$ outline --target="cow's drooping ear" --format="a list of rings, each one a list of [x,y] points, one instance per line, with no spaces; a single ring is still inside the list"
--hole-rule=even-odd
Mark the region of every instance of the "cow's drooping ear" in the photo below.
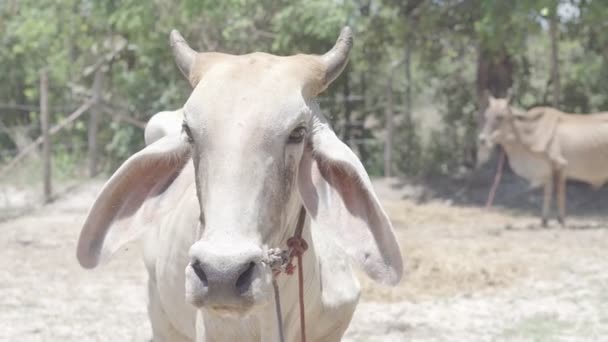
[[[82,267],[89,268],[97,266],[100,261],[104,261],[123,245],[139,236],[150,221],[157,219],[159,214],[157,210],[153,210],[149,204],[161,200],[162,196],[190,159],[190,145],[184,141],[179,133],[162,138],[130,157],[112,176],[102,189],[89,212],[79,237],[77,248],[77,258]]]
[[[365,271],[373,280],[392,285],[398,283],[402,276],[403,264],[401,253],[390,222],[373,190],[370,180],[362,164],[352,151],[336,137],[323,118],[316,117],[310,143],[305,149],[299,168],[298,185],[303,202],[308,212],[318,225],[331,232],[346,251]]]
[[[180,133],[182,129],[182,125],[184,120],[183,109],[179,109],[174,111],[165,111],[159,112],[151,117],[145,127],[144,136],[146,145],[150,145],[163,137]]]

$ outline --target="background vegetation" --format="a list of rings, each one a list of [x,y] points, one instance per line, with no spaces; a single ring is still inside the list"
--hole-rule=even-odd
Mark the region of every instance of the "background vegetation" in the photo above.
[[[175,66],[168,45],[168,32],[177,27],[197,50],[242,53],[258,50],[280,54],[323,53],[333,44],[341,27],[347,23],[355,30],[355,46],[348,69],[321,99],[322,107],[331,118],[338,133],[360,156],[372,174],[422,175],[451,174],[473,168],[476,162],[476,135],[481,119],[478,113],[484,105],[483,91],[488,88],[498,97],[513,87],[516,103],[524,107],[541,104],[553,104],[566,111],[589,112],[608,108],[608,6],[601,0],[315,0],[297,1],[275,0],[189,0],[173,1],[103,0],[2,0],[0,6],[0,164],[7,162],[40,135],[39,104],[39,72],[43,67],[49,70],[51,123],[55,124],[90,98],[94,75],[98,71],[103,75],[101,103],[95,108],[103,113],[98,137],[102,171],[110,171],[143,144],[142,130],[137,125],[158,111],[180,108],[189,94],[189,87]],[[83,172],[86,163],[88,115],[87,114],[53,139],[54,164],[60,173]],[[386,152],[386,132],[392,132],[393,147]]]

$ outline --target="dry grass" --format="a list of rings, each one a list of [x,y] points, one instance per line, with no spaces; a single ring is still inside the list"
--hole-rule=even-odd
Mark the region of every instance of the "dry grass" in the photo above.
[[[472,293],[508,287],[530,278],[551,278],[562,267],[562,261],[586,247],[570,243],[580,231],[551,229],[529,229],[537,224],[537,218],[471,207],[455,207],[438,201],[420,205],[408,200],[390,200],[383,203],[393,221],[403,252],[406,269],[405,279],[396,288],[381,287],[361,275],[365,299],[378,301],[419,300],[431,297],[444,297],[458,295],[468,295]],[[595,248],[599,251],[604,244],[590,241],[586,254]]]
[[[354,342],[418,340],[435,341],[537,340],[542,341],[564,340],[589,341],[608,336],[608,295],[608,277],[604,271],[608,266],[608,230],[605,223],[589,224],[588,218],[572,217],[572,226],[594,229],[527,229],[529,225],[538,223],[538,217],[499,210],[486,211],[480,208],[454,206],[440,200],[421,205],[402,198],[392,190],[379,187],[378,192],[395,226],[406,263],[407,277],[395,288],[382,287],[361,276],[364,294],[344,341]],[[133,250],[118,256],[107,266],[93,271],[82,270],[74,259],[74,245],[85,213],[101,185],[90,183],[48,206],[27,215],[0,223],[0,260],[10,260],[0,272],[0,304],[0,341],[144,341],[150,334],[145,305],[145,274],[139,256]]]
[[[380,287],[361,276],[365,299],[388,301],[405,300],[417,300],[425,297],[450,296],[456,294],[470,293],[482,289],[508,285],[525,276],[529,271],[522,260],[513,257],[513,250],[504,250],[504,241],[501,237],[502,233],[491,225],[494,218],[491,213],[485,213],[478,209],[456,209],[440,203],[419,206],[407,201],[392,201],[384,204],[393,220],[404,256],[406,268],[406,276],[399,286],[394,288]]]

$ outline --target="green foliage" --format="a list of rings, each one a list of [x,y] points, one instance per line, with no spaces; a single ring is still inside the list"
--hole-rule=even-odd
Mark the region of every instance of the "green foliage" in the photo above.
[[[348,23],[355,31],[355,44],[347,72],[321,97],[322,107],[339,133],[357,151],[372,174],[382,174],[384,140],[380,138],[387,104],[387,78],[391,76],[395,117],[394,170],[405,175],[449,174],[472,162],[471,152],[475,149],[478,97],[476,81],[480,56],[491,61],[507,56],[513,64],[514,88],[518,105],[527,106],[547,103],[550,95],[549,41],[546,19],[556,11],[560,16],[560,65],[562,84],[562,109],[575,112],[589,112],[608,108],[608,8],[601,1],[545,0],[504,1],[500,0],[449,0],[435,1],[413,0],[348,0],[336,1],[236,0],[122,1],[70,0],[5,0],[0,6],[0,76],[0,104],[24,105],[35,109],[0,108],[0,118],[7,127],[26,127],[30,140],[38,137],[39,70],[46,67],[50,74],[50,98],[53,124],[63,119],[89,96],[95,67],[102,64],[106,76],[103,91],[106,106],[99,135],[104,168],[111,170],[144,144],[141,130],[109,115],[107,111],[145,122],[155,112],[181,107],[191,90],[175,66],[167,43],[169,30],[178,28],[196,49],[241,53],[264,51],[280,54],[322,53],[332,46],[341,27]],[[86,153],[86,116],[55,138],[56,167],[63,173],[80,164]],[[0,158],[5,161],[19,149],[10,133],[0,130]],[[407,49],[411,50],[410,76],[407,80],[403,61]],[[560,8],[573,8],[575,15],[563,16]],[[429,118],[423,108],[431,107],[438,118]],[[405,94],[411,92],[410,104]],[[371,120],[380,124],[368,125]]]

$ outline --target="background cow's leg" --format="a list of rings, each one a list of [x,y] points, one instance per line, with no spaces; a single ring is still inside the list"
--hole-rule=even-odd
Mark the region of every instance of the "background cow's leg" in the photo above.
[[[542,214],[542,218],[541,223],[543,227],[548,227],[548,220],[551,204],[552,204],[553,190],[554,175],[553,171],[544,184]]]
[[[155,342],[194,342],[193,341],[179,333],[172,325],[167,317],[165,312],[162,307],[159,296],[156,284],[151,278],[148,282],[148,295],[149,299],[148,308],[148,312],[152,328],[153,336],[152,341]]]
[[[565,225],[566,195],[566,178],[564,170],[556,170],[557,177],[557,184],[558,218],[558,222],[563,226]]]

